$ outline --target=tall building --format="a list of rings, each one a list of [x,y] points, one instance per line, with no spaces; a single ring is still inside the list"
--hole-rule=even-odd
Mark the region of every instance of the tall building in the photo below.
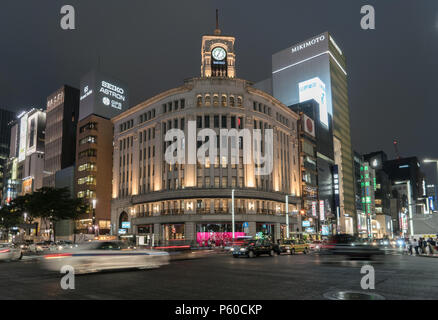
[[[8,203],[18,196],[33,192],[43,187],[44,155],[46,113],[40,109],[32,108],[31,110],[20,113],[15,120],[10,123],[10,149],[8,163],[6,194],[5,202]],[[50,233],[49,227],[46,221],[39,219],[32,224],[26,224],[26,235],[47,237]]]
[[[301,190],[297,133],[298,115],[269,94],[256,89],[247,81],[235,77],[234,37],[223,37],[217,27],[214,34],[202,37],[201,56],[201,77],[186,80],[182,86],[166,91],[135,106],[112,119],[114,126],[114,140],[112,210],[113,231],[122,234],[138,235],[161,241],[183,240],[196,242],[202,245],[210,240],[218,244],[231,238],[233,227],[231,214],[234,207],[235,216],[234,231],[239,235],[263,235],[278,239],[301,230],[301,219],[299,215]],[[259,129],[264,138],[257,152],[247,148],[245,132],[253,133]],[[174,133],[179,136],[179,161],[174,162],[166,160],[166,156],[172,156]],[[264,165],[253,163],[252,153],[258,161],[262,159],[259,151],[267,156]],[[198,162],[196,157],[204,152],[209,154],[205,161]],[[272,170],[262,172],[269,162],[272,155]],[[287,229],[285,211],[290,213],[289,233]],[[273,143],[266,143],[271,131],[273,135]],[[286,208],[286,195],[289,204]],[[233,189],[235,199],[232,203]]]
[[[57,171],[73,165],[75,161],[77,123],[79,114],[79,90],[68,86],[63,86],[47,98],[46,124],[45,137],[45,167],[44,186],[49,187],[55,187],[55,175]]]
[[[21,191],[22,194],[31,193],[43,187],[44,158],[45,138],[46,113],[39,109],[34,108],[29,111],[24,113],[19,116],[18,171],[18,177],[21,181],[22,186]]]
[[[300,148],[306,155],[302,154],[300,161],[303,173],[302,174],[304,208],[308,210],[311,208],[313,217],[316,211],[319,218],[319,226],[318,231],[323,235],[329,235],[336,231],[337,220],[336,209],[339,204],[339,190],[335,190],[336,186],[334,176],[335,167],[332,125],[331,117],[329,114],[329,126],[322,125],[320,121],[319,103],[316,100],[312,99],[290,106],[290,109],[301,115],[302,120],[306,119],[302,124],[302,128],[309,133],[309,123],[308,119],[313,119],[310,123],[313,128],[313,135],[314,139],[312,145],[305,137],[309,138],[309,134],[300,133]],[[316,186],[312,187],[308,186],[307,180],[308,170],[313,171],[313,167],[315,171]],[[315,199],[311,202],[305,200],[308,191],[310,196],[316,191],[317,195],[316,203],[314,203]],[[312,148],[314,152],[314,157],[307,156]]]
[[[9,110],[0,109],[0,201],[3,202],[5,195],[6,190],[3,189],[7,184],[7,163],[9,158],[10,140],[11,133],[9,123],[15,118],[15,114]]]
[[[110,230],[112,178],[113,125],[110,119],[124,111],[128,108],[128,93],[127,86],[120,81],[96,71],[92,71],[81,79],[79,116],[77,128],[76,147],[75,192],[77,197],[85,199],[89,206],[89,211],[76,222],[76,229],[79,233],[88,234],[108,234]]]
[[[320,113],[319,120],[324,126],[329,126],[329,114],[333,118],[333,136],[336,157],[335,162],[338,169],[340,197],[339,214],[340,232],[347,232],[352,217],[354,232],[357,232],[356,225],[355,202],[353,172],[353,157],[351,145],[350,122],[350,115],[348,99],[347,76],[345,56],[330,34],[326,32],[276,53],[272,57],[272,78],[258,83],[256,87],[269,93],[286,105],[293,105],[314,98],[320,105]]]
[[[363,191],[362,180],[364,164],[364,160],[362,155],[357,152],[354,152],[354,170],[355,192],[355,202],[357,217],[357,228],[359,237],[367,238],[369,235],[368,230],[368,226],[366,210],[362,202],[362,195]]]

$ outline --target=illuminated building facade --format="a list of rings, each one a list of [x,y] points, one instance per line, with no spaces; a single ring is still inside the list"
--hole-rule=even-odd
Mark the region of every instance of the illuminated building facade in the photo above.
[[[235,78],[234,38],[222,36],[217,28],[213,36],[204,36],[202,42],[201,77],[188,80],[181,86],[158,95],[113,118],[114,132],[112,223],[114,233],[150,236],[159,241],[185,240],[197,242],[202,245],[208,240],[215,240],[217,244],[232,237],[232,190],[235,189],[235,232],[239,235],[247,234],[251,235],[264,234],[276,239],[286,235],[285,202],[286,194],[289,202],[288,211],[291,215],[289,227],[291,232],[301,231],[301,219],[298,215],[301,189],[297,132],[298,115],[270,95],[254,88],[248,81]],[[243,162],[246,155],[243,136],[236,140],[220,137],[220,130],[240,132],[246,129],[254,134],[253,129],[259,129],[262,134],[261,154],[265,154],[267,132],[273,132],[272,155],[272,171],[263,175],[256,175],[260,165]],[[174,140],[166,141],[165,136],[176,129],[184,136],[176,142],[182,141],[184,160],[173,164],[166,160],[166,153]],[[215,146],[209,150],[221,149],[228,140],[231,147],[226,156],[222,154],[204,162],[189,162],[190,158],[201,150],[207,142]],[[199,141],[202,132],[209,132],[209,136]],[[233,156],[237,163],[230,163]]]
[[[340,200],[338,218],[340,232],[349,233],[350,226],[353,225],[353,233],[357,232],[356,225],[353,162],[350,128],[350,115],[348,98],[347,75],[345,57],[342,51],[329,33],[326,32],[276,53],[272,57],[272,77],[266,80],[256,84],[257,88],[272,94],[276,98],[286,105],[293,105],[311,99],[316,100],[320,106],[320,123],[328,127],[328,116],[332,116],[333,128],[333,142],[335,146],[337,156],[335,160],[337,167],[339,179]]]
[[[9,153],[10,147],[10,139],[11,133],[9,124],[15,118],[15,114],[9,110],[0,109],[0,201],[2,202],[6,199],[7,195],[7,191],[8,177],[7,177]]]
[[[110,233],[111,227],[111,210],[113,139],[113,125],[110,119],[128,108],[128,94],[127,86],[120,81],[96,71],[92,71],[81,79],[79,117],[77,127],[75,173],[75,193],[78,198],[84,198],[90,209],[76,223],[77,233],[101,235]],[[95,205],[93,210],[93,201]]]

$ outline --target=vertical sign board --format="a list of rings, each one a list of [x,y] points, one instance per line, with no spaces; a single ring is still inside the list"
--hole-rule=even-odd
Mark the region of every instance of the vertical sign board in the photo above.
[[[320,219],[321,221],[325,221],[325,209],[324,200],[320,200],[319,204],[320,208]]]
[[[18,160],[19,162],[24,161],[26,156],[27,142],[27,126],[28,114],[24,114],[20,120],[20,132],[19,151]]]
[[[312,203],[312,216],[316,217],[317,215],[317,203],[318,202],[314,201]]]

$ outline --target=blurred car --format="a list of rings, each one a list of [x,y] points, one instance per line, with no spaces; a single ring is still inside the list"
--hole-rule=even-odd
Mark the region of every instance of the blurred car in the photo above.
[[[238,236],[236,239],[229,241],[225,244],[224,249],[226,251],[232,252],[230,250],[236,246],[239,246],[243,244],[245,241],[253,239],[253,237],[251,236]]]
[[[293,254],[300,253],[306,254],[309,253],[309,249],[310,247],[309,243],[305,242],[304,240],[286,239],[281,241],[279,245],[280,253],[285,253],[293,255]]]
[[[43,265],[46,269],[59,272],[63,266],[68,265],[72,266],[77,274],[96,272],[107,270],[132,268],[143,269],[156,268],[169,263],[169,253],[162,251],[131,248],[125,243],[121,241],[93,241],[76,247],[63,250],[56,253],[52,253],[44,255],[43,260]]]
[[[23,256],[21,248],[17,245],[12,243],[2,243],[4,244],[0,244],[0,261],[7,261],[20,260]]]
[[[28,250],[35,253],[47,251],[51,251],[56,250],[56,246],[57,247],[55,243],[51,241],[43,241],[41,242],[30,244]]]
[[[262,254],[267,254],[274,257],[275,252],[273,243],[268,240],[256,239],[247,239],[240,245],[236,245],[232,248],[230,250],[234,258],[239,258],[237,257],[244,256],[250,258],[256,257]]]
[[[340,234],[329,237],[326,243],[322,246],[321,251],[322,254],[327,254],[340,255],[354,257],[370,257],[376,255],[381,255],[385,252],[379,249],[378,242],[373,242],[377,245],[371,244],[356,237],[348,234]]]
[[[320,251],[322,246],[324,245],[322,244],[324,244],[322,240],[315,240],[309,244],[309,247],[311,251]]]

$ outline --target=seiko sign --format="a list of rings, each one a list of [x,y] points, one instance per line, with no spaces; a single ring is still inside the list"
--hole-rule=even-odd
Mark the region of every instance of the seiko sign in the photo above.
[[[91,114],[98,115],[107,118],[111,118],[117,115],[122,111],[128,109],[128,99],[129,101],[128,87],[122,82],[109,76],[96,71],[92,71],[81,79],[81,94],[80,99],[81,103],[80,108],[80,120]]]
[[[314,45],[325,40],[326,39],[325,35],[321,35],[321,36],[305,42],[296,46],[291,49],[292,53],[295,53],[300,51],[306,48]]]
[[[104,94],[115,98],[122,101],[125,101],[124,90],[124,89],[115,85],[109,83],[105,81],[102,81],[101,86],[100,92]]]

